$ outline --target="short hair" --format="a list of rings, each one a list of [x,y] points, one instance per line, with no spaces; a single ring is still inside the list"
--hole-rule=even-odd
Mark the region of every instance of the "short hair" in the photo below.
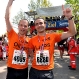
[[[29,25],[29,21],[26,19],[21,19],[18,24],[23,20],[26,20],[28,23],[28,27]]]
[[[36,20],[40,19],[44,20],[45,25],[46,24],[46,20],[45,22],[44,18],[40,17],[36,17],[38,18],[35,18],[34,23],[34,25]]]

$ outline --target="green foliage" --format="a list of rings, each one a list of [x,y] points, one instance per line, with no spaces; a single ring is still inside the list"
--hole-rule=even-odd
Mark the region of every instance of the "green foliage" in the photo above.
[[[34,11],[38,8],[40,8],[51,7],[52,5],[49,0],[37,0],[33,1],[35,0],[30,0],[30,4],[28,4],[28,7],[30,11]]]
[[[77,31],[79,31],[79,0],[65,0],[67,4],[70,4],[73,10],[73,15],[76,17],[74,18],[75,20]]]
[[[33,1],[35,0],[30,0],[30,4],[28,4],[28,7],[30,11],[34,11],[38,8],[45,7],[49,7],[53,5],[48,1],[50,0],[37,0]],[[13,24],[18,25],[19,21],[22,19],[26,18],[25,13],[21,10],[16,14],[18,15],[14,16],[13,20]]]
[[[25,15],[23,11],[21,10],[16,14],[18,15],[14,16],[13,20],[13,24],[18,25],[18,24],[20,20],[25,18]]]
[[[30,0],[30,4],[28,4],[28,7],[30,11],[34,11],[36,8],[36,2],[35,4],[34,0]]]
[[[41,7],[43,7],[44,8],[45,7],[49,7],[53,5],[47,0],[42,0]]]

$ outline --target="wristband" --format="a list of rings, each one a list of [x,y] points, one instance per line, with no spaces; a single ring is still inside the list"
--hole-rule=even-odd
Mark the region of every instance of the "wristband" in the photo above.
[[[71,16],[68,20],[72,20],[74,17],[75,16]]]

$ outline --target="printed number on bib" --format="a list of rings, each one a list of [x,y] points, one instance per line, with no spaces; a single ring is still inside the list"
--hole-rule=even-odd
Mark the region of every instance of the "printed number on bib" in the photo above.
[[[37,51],[36,54],[36,64],[39,65],[49,65],[49,51],[48,50],[44,50],[41,52],[42,51]]]
[[[25,51],[22,52],[22,55],[20,50],[14,50],[13,59],[12,60],[12,64],[23,65],[27,62],[26,61],[27,55]]]

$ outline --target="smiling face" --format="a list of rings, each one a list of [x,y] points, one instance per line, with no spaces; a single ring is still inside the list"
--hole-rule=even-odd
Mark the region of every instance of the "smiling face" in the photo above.
[[[45,31],[46,25],[43,19],[41,18],[39,18],[35,20],[35,28],[39,34],[40,33],[41,33]]]
[[[19,34],[22,35],[26,35],[28,28],[28,21],[26,20],[20,20],[18,27],[19,30]]]

